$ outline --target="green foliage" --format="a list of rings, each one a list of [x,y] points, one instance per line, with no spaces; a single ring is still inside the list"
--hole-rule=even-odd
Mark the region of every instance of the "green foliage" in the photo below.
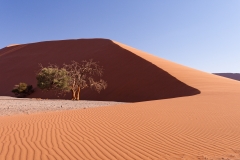
[[[79,100],[80,96],[80,90],[89,87],[94,88],[99,94],[102,89],[106,89],[107,87],[107,82],[101,79],[98,81],[93,80],[97,77],[101,77],[103,73],[103,69],[98,63],[93,61],[94,60],[90,60],[88,61],[82,61],[81,65],[79,63],[74,61],[73,60],[71,64],[63,64],[63,65],[62,69],[55,65],[50,65],[46,67],[44,67],[40,64],[41,69],[38,72],[36,77],[37,81],[37,85],[40,89],[49,91],[50,90],[55,90],[58,94],[62,94],[71,90],[73,94],[73,100]]]
[[[68,76],[68,72],[66,69],[62,68],[59,69],[57,66],[50,65],[49,67],[42,67],[40,71],[37,74],[37,78],[36,76],[37,81],[37,85],[40,89],[45,90],[55,90],[65,92],[70,90],[69,85],[70,77]]]
[[[17,85],[15,85],[12,91],[16,96],[20,98],[21,97],[27,97],[25,96],[29,95],[34,92],[32,85],[28,85],[25,83],[20,83]]]

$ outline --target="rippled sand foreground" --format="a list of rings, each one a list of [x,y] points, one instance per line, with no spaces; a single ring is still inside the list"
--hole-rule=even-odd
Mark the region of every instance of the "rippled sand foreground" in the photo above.
[[[179,159],[216,159],[220,158],[231,159],[240,159],[240,124],[240,106],[234,106],[230,107],[223,103],[230,99],[238,101],[239,97],[231,95],[232,96],[210,97],[213,101],[209,103],[209,96],[204,96],[188,97],[158,101],[144,102],[103,107],[91,108],[57,112],[49,112],[36,114],[0,117],[0,160],[6,160],[18,159],[27,160],[39,159],[43,160],[54,159],[60,160],[87,159],[112,159]]]

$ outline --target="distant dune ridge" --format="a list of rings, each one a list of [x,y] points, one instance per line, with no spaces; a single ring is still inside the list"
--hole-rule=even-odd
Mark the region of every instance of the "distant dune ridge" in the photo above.
[[[232,79],[240,81],[240,73],[213,73],[213,74],[221,76]]]
[[[21,44],[11,44],[6,47],[10,47],[19,45]]]
[[[104,68],[104,78],[108,84],[108,88],[99,94],[97,92],[86,89],[82,90],[81,95],[81,99],[92,100],[114,101],[129,102],[133,102],[153,100],[187,96],[195,95],[201,92],[197,89],[192,87],[178,80],[178,79],[167,72],[135,54],[110,40],[104,39],[81,39],[77,40],[73,40],[51,41],[26,44],[4,48],[0,50],[0,75],[6,78],[0,79],[0,84],[5,84],[0,86],[0,96],[9,96],[13,95],[10,91],[14,85],[20,82],[25,82],[36,87],[36,72],[39,68],[38,64],[41,63],[44,67],[50,63],[60,66],[64,63],[69,63],[73,60],[80,62],[84,60],[92,59],[99,62]],[[56,94],[48,93],[43,93],[37,89],[35,93],[29,97],[50,98],[58,98]],[[70,93],[65,97],[60,97],[63,98],[70,99],[71,93]]]
[[[104,79],[108,80],[109,88],[99,95],[92,91],[84,91],[82,98],[87,99],[110,100],[134,102],[138,103],[129,103],[110,106],[55,112],[41,113],[18,116],[0,117],[0,160],[30,160],[34,159],[49,160],[84,160],[88,159],[93,160],[103,159],[110,160],[155,159],[204,160],[208,159],[215,160],[223,159],[240,160],[240,82],[187,67],[155,56],[115,41],[103,39],[84,39],[33,43],[0,49],[0,95],[10,95],[9,88],[20,81],[35,84],[34,74],[38,67],[34,64],[41,63],[46,66],[49,62],[60,64],[71,60],[92,58],[101,62],[105,69]],[[43,96],[49,96],[37,91],[34,97]],[[9,109],[1,106],[5,110]]]

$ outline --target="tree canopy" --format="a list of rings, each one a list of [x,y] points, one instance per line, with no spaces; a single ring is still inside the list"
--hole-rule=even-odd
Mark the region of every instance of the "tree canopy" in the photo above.
[[[50,90],[55,90],[59,92],[65,92],[70,90],[69,84],[70,82],[70,78],[68,75],[68,71],[65,70],[67,69],[61,68],[57,67],[59,66],[54,65],[50,65],[47,67],[43,67],[41,64],[40,66],[41,68],[37,74],[36,78],[37,80],[37,85],[40,89],[49,91]]]
[[[60,93],[67,92],[71,90],[72,94],[72,100],[79,100],[80,98],[80,92],[81,90],[89,87],[95,90],[99,93],[100,93],[100,91],[107,88],[107,82],[102,79],[101,78],[103,74],[103,67],[102,67],[97,63],[92,60],[86,61],[86,60],[81,63],[74,61],[73,60],[71,64],[63,64],[63,68],[59,68],[57,65],[50,65],[46,67],[41,66],[40,64],[41,69],[40,70],[37,74],[37,85],[40,89],[49,91],[50,90],[55,90]]]

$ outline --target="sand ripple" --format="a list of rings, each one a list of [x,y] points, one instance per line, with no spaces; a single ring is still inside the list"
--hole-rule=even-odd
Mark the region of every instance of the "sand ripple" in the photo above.
[[[0,117],[0,160],[31,160],[35,159],[48,160],[101,160],[150,159],[226,159],[240,159],[240,117],[239,106],[235,105],[239,96],[233,95],[215,96],[211,96],[211,104],[209,104],[209,96],[197,96],[157,101],[144,102],[128,104],[122,104],[114,106],[99,107],[58,112],[51,112],[35,114],[3,117]],[[224,104],[230,98],[234,101],[230,102],[228,107]]]

